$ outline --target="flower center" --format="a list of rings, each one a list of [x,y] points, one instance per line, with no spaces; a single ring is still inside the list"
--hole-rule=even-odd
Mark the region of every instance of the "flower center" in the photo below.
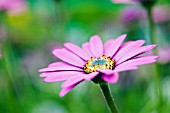
[[[96,71],[101,70],[108,69],[113,70],[115,65],[115,60],[113,60],[109,57],[105,58],[107,57],[104,55],[98,58],[91,57],[91,59],[89,60],[87,60],[86,64],[84,66],[84,71],[87,73],[98,72]]]

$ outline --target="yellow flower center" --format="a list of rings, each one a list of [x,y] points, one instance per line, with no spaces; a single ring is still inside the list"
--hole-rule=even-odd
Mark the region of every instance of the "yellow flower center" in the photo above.
[[[84,66],[84,71],[87,73],[98,72],[96,71],[101,70],[108,69],[113,70],[115,65],[115,60],[113,60],[109,57],[105,58],[107,57],[104,55],[98,58],[91,57],[91,59],[89,60],[87,60],[86,64]]]

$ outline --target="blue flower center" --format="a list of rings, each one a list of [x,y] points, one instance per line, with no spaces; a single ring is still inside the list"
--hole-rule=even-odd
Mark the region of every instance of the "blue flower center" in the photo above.
[[[113,69],[115,65],[115,61],[113,60],[109,57],[106,58],[104,54],[102,57],[96,58],[91,57],[91,59],[87,61],[85,65],[84,66],[84,71],[87,73],[98,72],[96,71],[101,70],[108,69],[113,70]]]

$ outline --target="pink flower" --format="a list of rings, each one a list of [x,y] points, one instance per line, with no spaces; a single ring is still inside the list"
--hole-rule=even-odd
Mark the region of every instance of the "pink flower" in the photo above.
[[[160,61],[158,62],[164,64],[170,62],[170,46],[166,46],[168,47],[163,47],[158,49],[158,53],[159,57],[160,57],[158,61]]]
[[[137,20],[141,20],[146,19],[147,16],[145,10],[143,10],[137,7],[125,7],[122,12],[121,14],[121,18],[122,22],[127,23]]]
[[[137,0],[112,0],[113,3],[133,3],[139,1]]]
[[[10,13],[15,14],[13,13],[17,14],[15,13],[20,13],[22,11],[26,8],[26,5],[24,0],[0,0],[0,10],[5,10],[9,12]]]
[[[149,5],[147,4],[151,5],[151,4],[156,2],[156,0],[112,0],[113,3],[123,3],[127,4],[131,3],[129,4],[134,3],[139,3],[145,4]]]
[[[119,77],[118,71],[119,72],[130,70],[135,70],[137,69],[139,65],[148,64],[155,62],[158,57],[159,56],[139,56],[151,50],[157,46],[155,45],[142,46],[145,42],[144,40],[132,41],[128,41],[130,42],[123,43],[126,37],[126,35],[122,35],[115,39],[108,40],[107,42],[103,44],[99,36],[96,35],[91,37],[89,42],[84,43],[81,48],[74,44],[70,43],[64,43],[65,48],[52,50],[54,51],[51,52],[58,58],[62,60],[62,62],[57,62],[50,64],[49,64],[47,68],[40,69],[39,72],[44,72],[39,76],[41,77],[45,77],[44,81],[47,82],[55,82],[64,81],[62,84],[62,89],[60,93],[60,96],[64,96],[66,94],[81,82],[86,81],[94,80],[96,77],[100,77],[100,79],[104,81],[112,84],[117,82]]]
[[[138,7],[126,7],[122,10],[121,15],[121,19],[124,23],[128,23],[136,20],[142,20],[147,19],[147,14],[144,9],[142,9]],[[154,22],[156,23],[160,23],[170,21],[170,13],[168,11],[170,10],[170,6],[155,6],[154,8],[153,6],[152,13],[152,17]]]
[[[170,11],[170,6],[156,6],[155,8],[154,6],[152,13],[153,19],[155,23],[159,23],[163,22],[170,21],[170,16],[169,9]]]

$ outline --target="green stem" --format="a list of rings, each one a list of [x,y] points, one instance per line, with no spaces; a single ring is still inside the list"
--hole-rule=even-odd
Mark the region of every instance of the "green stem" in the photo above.
[[[113,98],[111,94],[111,92],[108,84],[104,83],[106,84],[103,83],[101,83],[99,84],[104,96],[107,103],[110,109],[111,113],[118,113],[118,110]]]
[[[151,38],[151,41],[153,44],[157,44],[157,40],[155,35],[155,25],[153,21],[153,18],[152,18],[152,7],[149,7],[147,8],[147,12],[148,12],[148,21],[149,21],[149,33],[150,33],[150,38]],[[156,52],[158,52],[156,51]],[[156,49],[157,50],[157,49]]]
[[[159,63],[155,63],[154,66],[155,83],[156,93],[157,100],[158,104],[157,102],[158,107],[159,109],[159,107],[162,102],[162,92],[160,80],[161,79],[160,72],[160,67]],[[150,33],[150,36],[152,44],[157,44],[157,41],[155,33],[156,32],[155,25],[153,21],[152,14],[152,7],[149,7],[147,8],[148,14],[149,27],[150,31],[149,29]],[[157,49],[157,48],[153,50],[155,51],[153,51],[155,55],[158,55],[158,51]]]

